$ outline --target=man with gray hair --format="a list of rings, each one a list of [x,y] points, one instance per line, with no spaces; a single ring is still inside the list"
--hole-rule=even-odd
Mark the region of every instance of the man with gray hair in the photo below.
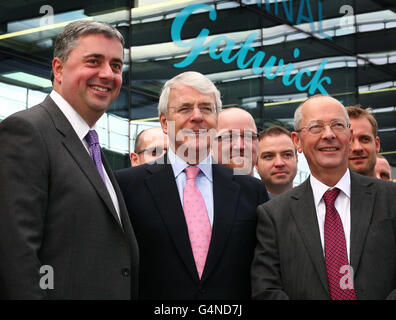
[[[138,260],[138,251],[135,237],[120,190],[110,167],[101,151],[95,127],[96,122],[118,96],[122,82],[123,49],[124,37],[113,27],[101,22],[77,21],[69,24],[61,31],[56,39],[52,64],[53,90],[42,103],[27,110],[11,115],[0,124],[0,144],[2,148],[0,155],[0,202],[2,207],[0,217],[0,299],[131,299],[137,296]]]
[[[121,170],[116,173],[139,242],[140,254],[140,283],[139,299],[175,299],[180,300],[191,299],[249,299],[251,294],[250,277],[250,269],[255,245],[256,209],[259,204],[265,202],[268,198],[264,183],[257,179],[247,175],[233,175],[233,169],[214,163],[210,155],[211,140],[216,133],[218,115],[221,108],[220,93],[212,82],[205,76],[197,72],[184,72],[166,82],[161,93],[158,107],[161,126],[169,139],[168,152],[153,164],[146,164]]]
[[[303,183],[258,207],[257,245],[252,266],[252,289],[254,299],[320,299],[343,300],[396,298],[396,247],[395,243],[396,225],[396,185],[377,179],[360,175],[348,169],[348,158],[352,137],[349,120],[345,108],[338,100],[326,95],[317,95],[306,100],[295,112],[295,130],[292,134],[292,139],[299,152],[304,152],[312,175]]]

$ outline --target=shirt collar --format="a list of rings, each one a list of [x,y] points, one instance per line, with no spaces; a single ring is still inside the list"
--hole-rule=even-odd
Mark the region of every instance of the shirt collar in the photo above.
[[[172,166],[173,171],[176,179],[182,172],[183,172],[185,168],[189,166],[186,162],[177,155],[175,153],[172,149],[173,148],[168,148],[167,155],[168,159]],[[197,165],[200,169],[202,173],[206,176],[208,180],[212,182],[212,159],[210,153],[206,158]]]
[[[83,140],[89,131],[89,130],[93,130],[97,127],[94,125],[91,129],[89,126],[81,116],[77,112],[59,93],[52,89],[50,96],[65,116],[70,123],[80,140]]]
[[[311,187],[313,192],[315,205],[316,207],[320,204],[319,203],[323,197],[324,194],[327,190],[335,188],[339,188],[348,198],[350,198],[351,188],[350,173],[348,168],[342,178],[338,181],[336,185],[332,188],[324,184],[317,179],[312,175],[310,175],[310,179]]]

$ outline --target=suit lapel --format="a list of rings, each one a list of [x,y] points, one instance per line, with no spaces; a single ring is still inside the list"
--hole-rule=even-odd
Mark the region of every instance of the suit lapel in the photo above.
[[[225,168],[219,165],[213,165],[213,189],[214,211],[214,217],[211,242],[204,270],[202,277],[202,281],[205,281],[213,270],[220,259],[221,259],[222,253],[226,244],[235,219],[239,198],[239,185],[233,181],[233,171]]]
[[[290,207],[294,218],[308,252],[317,272],[323,286],[328,293],[327,273],[326,270],[324,257],[321,242],[315,206],[313,196],[309,177],[303,184],[295,188],[295,192],[291,197]]]
[[[113,172],[102,150],[101,149],[101,154],[103,165],[109,178],[112,185],[116,194],[119,206],[120,217],[118,219],[118,216],[114,208],[113,202],[112,201],[110,197],[111,204],[111,208],[114,209],[112,213],[117,219],[117,221],[121,222],[121,226],[125,231],[129,231],[129,229],[125,228],[129,225],[129,220],[127,216],[128,215],[125,203],[120,189],[116,180]],[[107,205],[110,206],[110,203]],[[106,190],[107,192],[107,187]]]
[[[147,170],[152,174],[144,180],[147,186],[152,195],[152,199],[161,215],[163,222],[167,229],[176,249],[189,272],[194,280],[198,282],[199,280],[191,247],[189,238],[187,225],[185,219],[173,171],[171,165],[167,164],[154,164],[147,167]],[[165,162],[157,161],[160,163],[167,163]]]
[[[351,206],[350,210],[351,214],[350,256],[350,263],[355,273],[357,270],[369,227],[372,215],[375,195],[375,193],[371,186],[373,182],[363,183],[361,177],[357,174],[351,171]]]
[[[50,115],[56,128],[63,136],[62,142],[65,147],[91,183],[100,197],[103,201],[120,226],[119,219],[110,196],[104,183],[96,167],[85,148],[67,119],[49,96],[48,95],[42,104]],[[105,171],[109,172],[108,166]],[[103,153],[102,154],[102,158],[104,158]]]

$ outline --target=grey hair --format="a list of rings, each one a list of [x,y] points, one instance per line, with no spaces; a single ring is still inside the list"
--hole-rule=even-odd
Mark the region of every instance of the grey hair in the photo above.
[[[202,74],[198,72],[192,71],[187,71],[176,76],[165,83],[162,89],[158,105],[158,115],[164,114],[166,117],[168,113],[168,107],[170,91],[172,88],[176,88],[180,85],[185,85],[193,88],[205,94],[214,94],[215,98],[215,105],[217,114],[221,111],[222,103],[219,91],[211,80]]]
[[[296,110],[295,109],[294,118],[294,130],[298,132],[301,128],[300,126],[303,119],[302,110],[302,106],[308,101],[315,98],[322,97],[329,97],[333,98],[331,96],[323,94],[317,94],[310,97],[300,104]],[[343,111],[346,119],[348,123],[350,122],[349,119],[348,113],[345,107],[343,105]]]
[[[71,51],[77,46],[77,42],[78,38],[85,35],[94,34],[103,34],[110,38],[115,38],[119,40],[124,47],[125,42],[124,38],[120,32],[114,27],[106,23],[97,21],[85,20],[78,20],[70,23],[66,25],[64,29],[57,35],[54,46],[54,58],[57,57],[63,61],[67,60],[69,56]],[[51,80],[53,80],[53,75],[51,72]]]

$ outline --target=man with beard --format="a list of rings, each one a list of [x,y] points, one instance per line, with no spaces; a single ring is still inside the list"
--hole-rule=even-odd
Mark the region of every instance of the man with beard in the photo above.
[[[116,173],[136,233],[140,251],[140,283],[139,299],[177,299],[249,299],[251,294],[250,269],[255,245],[256,209],[259,204],[265,202],[268,198],[264,183],[256,178],[246,175],[234,175],[232,169],[213,163],[210,153],[211,141],[216,133],[219,112],[222,105],[220,93],[212,82],[205,76],[197,72],[183,72],[165,83],[160,96],[158,107],[160,121],[163,131],[168,135],[169,145],[167,153],[153,164],[147,164],[122,170]]]
[[[380,140],[377,134],[378,126],[377,122],[373,116],[366,110],[358,106],[350,106],[346,108],[350,119],[351,127],[353,134],[353,138],[349,156],[349,168],[356,172],[367,176],[376,177],[375,170],[376,158],[380,148]]]

